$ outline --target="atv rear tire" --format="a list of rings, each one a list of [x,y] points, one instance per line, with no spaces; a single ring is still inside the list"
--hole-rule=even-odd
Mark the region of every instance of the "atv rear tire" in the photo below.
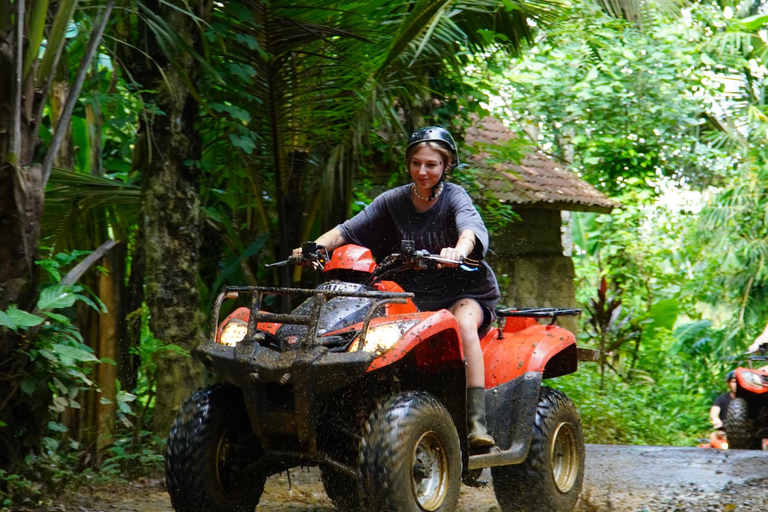
[[[460,445],[456,428],[450,415],[443,405],[432,395],[421,392],[406,392],[394,396],[377,407],[368,418],[361,448],[360,461],[361,481],[364,495],[368,501],[366,509],[390,512],[446,512],[455,510],[460,492],[462,471]]]
[[[583,481],[585,458],[585,449],[579,415],[573,403],[563,392],[542,386],[534,424],[531,445],[527,458],[522,464],[496,467],[491,468],[495,495],[503,512],[571,512],[576,505]]]
[[[261,447],[252,432],[241,390],[229,384],[218,384],[197,391],[182,405],[169,433],[166,454],[166,481],[172,505],[176,512],[253,512],[261,497],[267,476],[264,470],[256,470],[253,465],[262,453]]]
[[[757,447],[753,433],[753,421],[750,419],[748,403],[744,398],[739,397],[731,399],[726,412],[726,436],[729,449],[752,449]]]

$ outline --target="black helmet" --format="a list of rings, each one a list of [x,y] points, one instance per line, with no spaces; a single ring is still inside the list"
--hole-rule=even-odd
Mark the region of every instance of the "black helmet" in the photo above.
[[[735,379],[735,371],[731,370],[733,371],[729,371],[726,376],[726,382],[730,382],[730,380]]]
[[[459,161],[456,143],[450,133],[442,127],[432,126],[427,126],[419,129],[412,133],[408,140],[406,148],[406,154],[412,146],[421,142],[436,142],[441,144],[449,150],[451,154],[451,163],[447,171],[452,171],[458,166]]]

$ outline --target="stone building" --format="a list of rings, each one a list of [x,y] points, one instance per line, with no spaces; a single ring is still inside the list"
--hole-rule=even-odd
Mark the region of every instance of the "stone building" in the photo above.
[[[497,119],[486,117],[467,130],[464,139],[466,146],[474,145],[477,152],[469,158],[467,163],[479,171],[481,184],[500,201],[511,206],[521,219],[508,225],[500,232],[495,233],[491,241],[489,260],[498,276],[502,290],[502,304],[513,307],[576,307],[573,260],[572,262],[569,220],[571,211],[581,211],[608,213],[621,206],[581,179],[574,173],[540,152],[529,152],[517,163],[499,161],[483,149],[491,145],[504,145],[516,136]],[[576,321],[572,318],[562,318],[559,323],[575,331]]]

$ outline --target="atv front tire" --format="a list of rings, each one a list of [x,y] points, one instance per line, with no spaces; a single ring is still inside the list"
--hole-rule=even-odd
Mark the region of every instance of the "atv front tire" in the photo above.
[[[166,454],[166,481],[172,505],[176,512],[253,512],[260,499],[268,475],[253,465],[262,453],[261,447],[252,432],[241,390],[230,384],[218,384],[197,391],[182,405],[169,433]]]
[[[531,445],[527,458],[522,464],[495,467],[491,468],[494,489],[497,500],[503,512],[571,512],[575,506],[582,486],[585,460],[585,448],[579,415],[572,401],[561,391],[542,386],[534,424]]]
[[[726,411],[726,436],[729,449],[751,449],[756,448],[756,443],[753,434],[753,423],[749,415],[748,403],[744,398],[738,397],[731,400]]]
[[[360,468],[363,494],[369,501],[367,509],[389,512],[446,512],[455,510],[461,485],[461,458],[460,445],[456,428],[448,411],[434,396],[421,392],[405,392],[388,399],[373,411],[367,420],[360,456]]]

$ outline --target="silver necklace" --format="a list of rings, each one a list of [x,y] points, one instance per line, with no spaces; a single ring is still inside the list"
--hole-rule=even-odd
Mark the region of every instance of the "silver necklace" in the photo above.
[[[426,198],[419,194],[418,190],[415,185],[415,183],[412,184],[412,189],[415,195],[420,199],[424,201],[430,202],[436,200],[439,196],[441,193],[443,189],[443,183],[440,183],[439,187],[435,193],[433,198]]]

